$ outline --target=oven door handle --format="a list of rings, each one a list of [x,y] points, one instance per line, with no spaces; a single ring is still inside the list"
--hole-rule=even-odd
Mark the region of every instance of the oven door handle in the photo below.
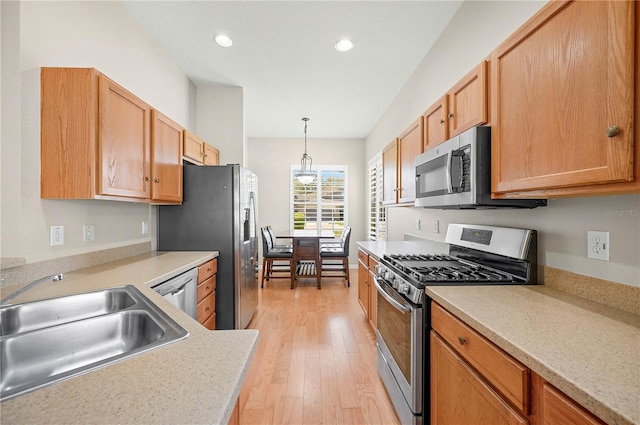
[[[379,294],[380,294],[393,306],[400,311],[404,313],[409,313],[411,312],[411,308],[403,305],[389,295],[382,286],[378,283],[377,278],[376,280],[375,278],[374,283]]]

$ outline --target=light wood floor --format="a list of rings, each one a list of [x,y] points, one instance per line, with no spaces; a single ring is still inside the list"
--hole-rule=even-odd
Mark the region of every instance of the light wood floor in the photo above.
[[[260,306],[249,327],[260,331],[258,348],[239,398],[241,424],[372,424],[391,425],[400,424],[376,370],[375,336],[367,324],[362,310],[357,300],[357,270],[351,270],[351,288],[346,287],[342,279],[323,278],[321,290],[316,289],[314,279],[303,279],[295,290],[291,290],[287,280],[273,280],[260,290]]]

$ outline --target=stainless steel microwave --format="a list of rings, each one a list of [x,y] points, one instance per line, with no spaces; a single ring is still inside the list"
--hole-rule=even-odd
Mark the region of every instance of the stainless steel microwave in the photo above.
[[[533,208],[546,205],[547,201],[543,199],[491,199],[491,128],[487,126],[476,126],[428,150],[415,158],[416,174],[416,195],[415,206],[438,209],[468,209],[491,208]]]

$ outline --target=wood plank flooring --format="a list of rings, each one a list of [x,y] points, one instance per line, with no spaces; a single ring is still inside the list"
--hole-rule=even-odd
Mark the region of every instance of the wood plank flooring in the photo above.
[[[265,288],[260,290],[260,306],[249,327],[260,331],[258,348],[239,398],[240,408],[240,423],[244,425],[271,424],[305,425],[310,424],[359,424],[397,425],[399,421],[377,372],[376,366],[375,335],[369,327],[357,299],[357,269],[350,272],[352,286],[348,289],[341,278],[323,278],[321,291],[316,288],[315,279],[301,279],[296,289],[291,291],[288,280],[265,281]]]

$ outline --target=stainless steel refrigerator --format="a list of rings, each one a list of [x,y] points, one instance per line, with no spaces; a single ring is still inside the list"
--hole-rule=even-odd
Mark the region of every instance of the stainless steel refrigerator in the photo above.
[[[219,251],[216,280],[216,329],[245,329],[256,311],[258,304],[258,234],[256,230],[257,222],[257,178],[253,172],[238,165],[210,166],[184,165],[183,170],[183,204],[174,206],[160,206],[158,212],[158,251]]]

